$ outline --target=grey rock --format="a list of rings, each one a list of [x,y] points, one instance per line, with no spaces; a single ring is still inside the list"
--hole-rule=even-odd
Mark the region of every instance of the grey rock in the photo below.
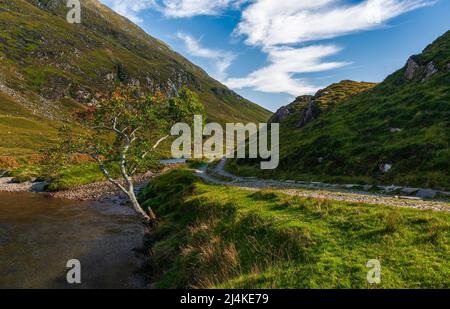
[[[380,164],[379,168],[381,172],[386,173],[387,173],[391,170],[393,165],[388,163],[382,163],[384,164]]]
[[[311,100],[308,104],[307,108],[302,111],[301,113],[299,122],[297,124],[297,128],[302,128],[318,116],[321,112],[317,105],[316,105],[315,101]]]
[[[112,81],[114,80],[116,76],[115,73],[108,73],[107,75],[106,73],[105,79],[108,81]]]
[[[402,187],[401,192],[407,194],[411,194],[415,193],[420,189],[416,188],[412,188],[406,187],[404,188],[403,189]]]
[[[407,80],[411,80],[414,78],[415,74],[420,67],[414,60],[411,56],[407,61],[405,73],[405,77]]]
[[[425,75],[423,79],[422,78],[422,82],[426,81],[429,78],[438,72],[438,70],[435,66],[434,62],[432,61],[429,63],[428,63],[425,69]]]
[[[277,123],[281,122],[287,118],[292,112],[292,110],[288,107],[290,106],[284,106],[277,110],[277,112],[270,118],[269,123]]]
[[[277,110],[269,120],[269,123],[279,123],[283,121],[289,117],[289,116],[294,114],[304,105],[310,102],[312,98],[312,96],[304,95],[306,96],[300,96],[296,98],[293,102],[286,106],[284,106]]]
[[[417,192],[416,196],[422,198],[429,198],[431,199],[435,197],[437,193],[437,191],[429,189],[421,189]]]
[[[390,128],[390,132],[393,133],[397,133],[402,131],[402,129],[398,128]]]

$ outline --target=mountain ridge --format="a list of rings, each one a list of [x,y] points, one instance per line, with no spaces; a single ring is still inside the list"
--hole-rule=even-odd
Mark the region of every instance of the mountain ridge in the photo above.
[[[138,85],[144,89],[153,92],[160,91],[170,96],[175,94],[182,85],[186,85],[198,92],[211,121],[224,122],[230,120],[252,121],[257,120],[261,121],[271,116],[268,111],[245,99],[210,77],[199,67],[193,64],[159,40],[152,37],[125,18],[117,14],[96,0],[82,1],[82,24],[69,24],[64,20],[68,9],[61,0],[18,0],[13,3],[2,0],[1,27],[6,33],[0,37],[2,44],[0,57],[5,68],[1,73],[8,87],[21,91],[20,86],[33,94],[48,100],[59,100],[67,98],[83,104],[95,103],[98,98],[107,94],[119,83]]]
[[[269,111],[247,100],[212,78],[202,69],[189,61],[160,40],[153,37],[124,17],[119,15],[96,0],[81,1],[81,24],[69,24],[66,20],[67,9],[65,0],[0,0],[0,117],[1,137],[0,153],[8,155],[19,155],[38,151],[53,141],[56,135],[55,129],[63,122],[71,121],[72,111],[94,104],[121,84],[138,86],[146,93],[162,92],[168,96],[176,95],[181,86],[186,86],[198,93],[200,100],[205,106],[208,121],[221,123],[232,122],[264,122],[272,115]]]

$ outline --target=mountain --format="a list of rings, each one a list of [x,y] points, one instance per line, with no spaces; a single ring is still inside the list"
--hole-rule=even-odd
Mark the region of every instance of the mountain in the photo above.
[[[182,85],[186,85],[198,93],[201,101],[205,106],[209,121],[228,122],[266,121],[270,116],[270,112],[238,95],[207,75],[202,69],[187,60],[164,43],[148,34],[125,18],[117,14],[96,0],[82,0],[81,24],[69,24],[66,20],[66,0],[0,0],[0,120],[1,136],[0,152],[12,153],[32,152],[53,138],[53,132],[59,121],[65,121],[69,113],[77,108],[95,103],[100,98],[106,95],[120,83],[140,86],[145,90],[151,92],[160,91],[172,97]]]
[[[293,106],[301,106],[300,112],[289,113],[281,122],[280,145],[281,149],[279,169],[268,172],[258,171],[255,161],[240,161],[229,166],[236,172],[260,175],[266,177],[294,179],[310,179],[333,182],[344,182],[379,183],[450,189],[450,30],[425,49],[421,54],[410,57],[404,67],[386,78],[382,83],[361,93],[352,96],[318,114],[315,108],[309,108],[313,117],[305,124],[304,115],[312,101],[317,101],[317,97],[300,97]],[[278,116],[287,114],[279,111]]]

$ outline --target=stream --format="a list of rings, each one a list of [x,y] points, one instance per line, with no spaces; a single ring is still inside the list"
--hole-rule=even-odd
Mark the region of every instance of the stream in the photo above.
[[[43,194],[25,193],[0,193],[0,288],[144,288],[148,286],[141,270],[144,261],[135,251],[143,246],[143,223],[130,207],[111,203],[71,201],[51,198]],[[67,271],[66,264],[70,259],[78,259],[81,264],[81,284],[68,284],[66,278]]]

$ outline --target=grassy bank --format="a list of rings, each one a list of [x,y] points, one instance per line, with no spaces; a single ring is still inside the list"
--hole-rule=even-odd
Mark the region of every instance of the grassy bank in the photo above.
[[[445,213],[323,201],[288,196],[268,191],[256,192],[204,183],[187,170],[176,170],[159,177],[142,192],[140,198],[145,207],[152,206],[161,217],[160,225],[148,238],[151,248],[151,259],[155,285],[161,288],[190,287],[223,288],[403,288],[450,287],[450,259],[448,255],[450,248],[450,215]],[[369,259],[379,259],[382,267],[382,282],[378,285],[368,285],[366,278],[368,270],[366,264]]]

